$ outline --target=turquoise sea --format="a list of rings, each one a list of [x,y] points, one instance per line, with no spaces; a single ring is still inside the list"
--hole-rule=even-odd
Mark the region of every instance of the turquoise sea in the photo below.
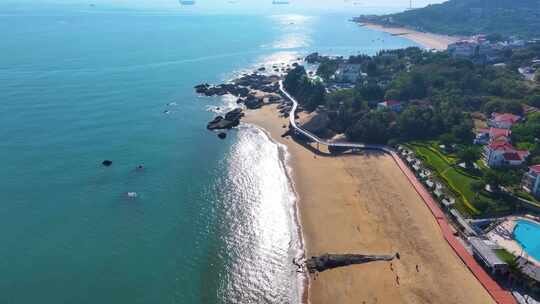
[[[250,126],[241,126],[222,141],[205,129],[205,123],[214,116],[213,107],[228,108],[232,99],[198,97],[191,88],[201,82],[218,83],[256,66],[293,60],[314,50],[327,54],[372,54],[383,48],[395,48],[413,45],[410,41],[356,26],[347,20],[354,14],[325,14],[213,15],[147,12],[37,11],[0,14],[0,158],[2,165],[0,172],[0,303],[28,304],[45,303],[298,303],[302,283],[290,261],[302,252],[300,233],[296,224],[295,195],[287,176],[286,151],[268,139],[262,131]],[[107,169],[100,164],[105,159],[112,159],[113,165]],[[137,199],[126,199],[126,192],[138,192]],[[144,164],[144,171],[134,170],[138,164]]]

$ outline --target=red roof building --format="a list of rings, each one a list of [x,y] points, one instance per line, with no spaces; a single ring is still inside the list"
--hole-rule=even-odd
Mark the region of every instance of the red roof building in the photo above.
[[[495,128],[509,129],[515,124],[521,120],[520,116],[509,113],[492,113],[491,118],[488,122],[488,125]]]
[[[512,145],[507,141],[503,140],[499,140],[489,143],[485,148],[484,153],[484,157],[488,166],[493,167],[506,166],[504,165],[514,166],[518,166],[523,164],[526,159],[529,155],[529,152],[525,150],[518,150]]]
[[[537,174],[540,174],[540,165],[536,165],[529,167],[529,170]]]
[[[402,108],[401,102],[397,100],[386,100],[386,101],[378,103],[377,106],[378,109],[389,109],[392,111],[396,112],[400,112]]]

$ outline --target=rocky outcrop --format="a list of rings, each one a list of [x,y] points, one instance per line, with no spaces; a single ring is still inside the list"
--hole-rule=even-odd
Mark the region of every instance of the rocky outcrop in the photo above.
[[[196,93],[202,94],[208,96],[221,96],[227,94],[231,94],[237,96],[247,96],[249,93],[249,88],[243,86],[239,86],[234,84],[223,84],[214,86],[207,84],[202,84],[195,86]]]
[[[215,130],[230,129],[239,125],[241,119],[244,115],[241,109],[237,108],[227,113],[225,117],[221,116],[217,116],[211,121],[207,125],[207,130]]]
[[[255,98],[253,99],[249,99],[244,102],[245,106],[249,109],[257,109],[262,107],[263,105],[264,104],[262,99],[260,98]]]
[[[250,91],[255,90],[270,93],[275,93],[279,91],[279,86],[278,81],[280,80],[280,76],[276,75],[263,75],[255,73],[250,74],[246,74],[230,83],[213,86],[206,83],[195,86],[195,89],[198,94],[202,94],[206,96],[221,96],[227,94],[233,95],[246,98],[250,93]]]

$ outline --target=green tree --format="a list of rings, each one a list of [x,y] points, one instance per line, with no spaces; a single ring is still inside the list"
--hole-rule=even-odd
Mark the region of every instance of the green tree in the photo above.
[[[328,81],[335,73],[338,69],[339,63],[337,60],[325,59],[320,64],[316,72],[319,76]]]
[[[450,148],[451,146],[457,142],[457,139],[450,133],[443,133],[439,138],[440,143],[445,146],[446,149]]]
[[[476,199],[478,199],[479,196],[482,190],[483,191],[485,188],[486,184],[482,181],[473,181],[470,186],[472,191],[473,191]]]
[[[478,150],[472,147],[467,147],[458,151],[457,155],[460,160],[464,162],[467,167],[472,168],[475,161],[476,162],[479,158],[479,154]]]
[[[454,137],[460,142],[466,144],[470,144],[474,138],[474,135],[472,131],[472,123],[468,122],[463,122],[453,127],[452,126],[451,132]]]
[[[484,182],[489,185],[493,191],[499,191],[502,180],[500,175],[495,171],[491,169],[485,172],[483,178]]]
[[[532,106],[535,107],[540,107],[540,94],[534,94],[536,95],[532,95],[527,98],[527,103]]]

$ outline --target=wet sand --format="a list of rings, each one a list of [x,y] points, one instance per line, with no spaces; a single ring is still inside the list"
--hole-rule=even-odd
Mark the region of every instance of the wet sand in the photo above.
[[[376,30],[386,32],[391,34],[398,35],[411,40],[429,49],[442,50],[446,50],[449,44],[459,41],[462,37],[458,37],[429,33],[421,32],[405,28],[393,27],[386,27],[379,25],[375,24],[365,23],[364,26]]]
[[[494,303],[492,299],[443,238],[439,227],[429,210],[390,156],[377,152],[372,152],[361,155],[333,157],[318,155],[311,149],[281,136],[286,130],[283,126],[288,124],[287,119],[279,118],[275,106],[267,106],[260,110],[248,111],[244,121],[262,127],[277,141],[286,145],[291,156],[294,183],[299,196],[300,218],[307,256],[329,253],[391,254],[399,251],[402,259],[391,262],[377,262],[331,270],[310,277],[309,298],[311,304],[334,303],[347,304],[372,303]]]

